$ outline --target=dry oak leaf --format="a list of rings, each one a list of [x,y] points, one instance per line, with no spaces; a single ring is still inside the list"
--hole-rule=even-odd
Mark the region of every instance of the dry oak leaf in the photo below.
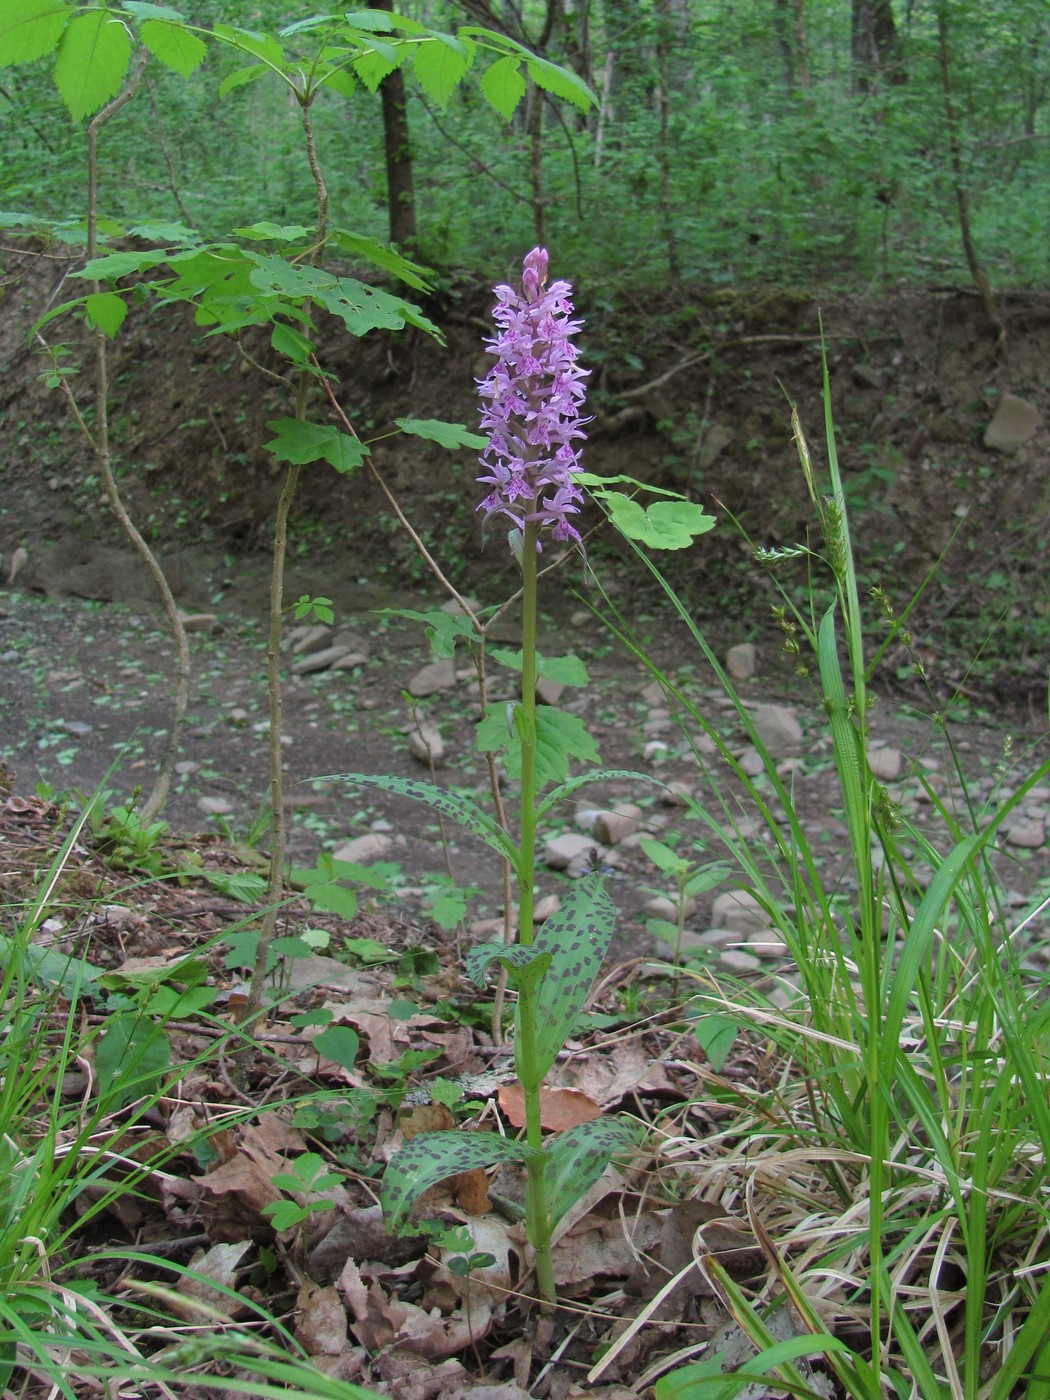
[[[345,1307],[335,1286],[322,1287],[308,1280],[300,1288],[297,1298],[298,1319],[295,1328],[296,1339],[309,1356],[339,1355],[348,1348],[348,1321]]]
[[[541,1126],[546,1131],[561,1132],[586,1121],[592,1121],[602,1116],[602,1108],[592,1097],[575,1089],[544,1086],[540,1087],[540,1104]],[[515,1128],[525,1128],[525,1096],[523,1087],[518,1081],[501,1084],[498,1093],[499,1106]]]

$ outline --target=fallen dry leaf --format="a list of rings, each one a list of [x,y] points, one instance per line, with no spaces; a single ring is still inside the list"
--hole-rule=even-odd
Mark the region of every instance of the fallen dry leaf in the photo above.
[[[252,1242],[243,1239],[237,1243],[218,1243],[205,1251],[200,1251],[191,1259],[189,1267],[191,1271],[181,1276],[176,1288],[177,1298],[171,1297],[170,1306],[184,1321],[200,1326],[214,1325],[222,1318],[233,1319],[245,1310],[239,1299],[232,1297],[221,1289],[236,1291],[238,1269]]]
[[[348,1322],[345,1306],[335,1286],[322,1287],[308,1280],[300,1288],[297,1298],[298,1319],[295,1328],[295,1337],[309,1356],[340,1355],[348,1346]]]
[[[348,1302],[353,1320],[351,1326],[355,1335],[370,1353],[395,1345],[429,1359],[437,1359],[450,1356],[484,1337],[492,1325],[492,1310],[482,1301],[444,1317],[436,1308],[429,1311],[390,1295],[376,1282],[366,1286],[354,1260],[347,1260],[339,1279],[339,1286]]]
[[[594,1120],[602,1116],[602,1108],[590,1096],[575,1089],[544,1086],[540,1088],[541,1127],[546,1130],[557,1132],[564,1131],[581,1123]],[[500,1085],[498,1092],[499,1105],[515,1128],[525,1127],[525,1098],[523,1086],[517,1080]]]

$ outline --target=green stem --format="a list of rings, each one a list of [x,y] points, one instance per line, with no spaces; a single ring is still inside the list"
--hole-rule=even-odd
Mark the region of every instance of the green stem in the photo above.
[[[526,946],[534,941],[533,919],[536,824],[536,729],[537,525],[528,523],[525,528],[522,551],[522,698],[516,721],[521,743],[520,835],[518,885],[518,940]],[[524,983],[519,987],[517,1066],[525,1097],[526,1141],[534,1153],[527,1163],[526,1207],[526,1231],[534,1252],[538,1292],[546,1305],[554,1304],[556,1296],[551,1249],[552,1229],[546,1179],[547,1156],[542,1153],[541,1102],[542,1077],[536,1072],[536,1035],[540,1009],[537,986]]]

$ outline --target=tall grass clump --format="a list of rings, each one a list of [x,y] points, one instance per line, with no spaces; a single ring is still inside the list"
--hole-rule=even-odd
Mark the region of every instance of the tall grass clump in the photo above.
[[[759,1353],[749,1377],[764,1367],[802,1395],[814,1393],[793,1358],[821,1355],[848,1396],[980,1397],[985,1400],[1050,1394],[1050,1093],[1050,999],[1021,967],[1023,920],[1014,929],[992,858],[1003,825],[1050,772],[1045,761],[1010,789],[980,802],[960,759],[945,711],[935,715],[956,797],[947,797],[916,767],[931,818],[921,824],[905,815],[873,772],[869,757],[875,672],[891,645],[908,644],[907,619],[922,592],[898,615],[880,589],[873,594],[884,632],[874,641],[861,596],[835,441],[825,367],[826,478],[821,480],[794,411],[792,420],[802,471],[819,526],[819,547],[758,552],[770,567],[804,557],[810,570],[806,602],[797,606],[784,586],[777,616],[800,675],[812,680],[824,713],[847,832],[847,876],[827,876],[798,810],[791,784],[765,746],[745,702],[695,621],[651,562],[645,561],[715,674],[764,766],[758,778],[748,777],[718,731],[683,690],[650,659],[606,598],[605,620],[662,685],[692,741],[706,733],[719,750],[692,815],[730,850],[735,884],[755,895],[795,967],[775,997],[694,970],[694,1012],[733,1022],[764,1042],[777,1067],[765,1086],[739,1087],[709,1071],[705,1091],[733,1110],[724,1128],[701,1145],[674,1130],[662,1151],[692,1176],[698,1194],[745,1212],[769,1263],[765,1287],[748,1293],[696,1239],[696,1262]],[[729,1393],[718,1361],[709,1353],[659,1382],[657,1400]],[[761,816],[763,840],[753,840],[741,820],[740,790]],[[770,1314],[786,1302],[795,1338],[770,1330]]]

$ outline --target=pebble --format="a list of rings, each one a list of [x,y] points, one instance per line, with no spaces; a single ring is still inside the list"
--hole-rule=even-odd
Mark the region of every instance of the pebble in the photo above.
[[[757,933],[750,934],[747,939],[747,951],[762,959],[782,958],[789,955],[788,945],[775,933],[768,929]]]
[[[293,662],[292,672],[297,675],[303,675],[325,670],[334,666],[350,653],[351,649],[347,644],[337,644],[320,651],[302,654]]]
[[[661,805],[667,807],[686,807],[692,796],[692,790],[688,784],[679,780],[673,780],[663,787],[658,796],[658,800]]]
[[[409,693],[416,698],[424,698],[441,690],[453,688],[456,683],[455,665],[450,657],[423,666],[408,682]]]
[[[221,797],[213,797],[205,796],[198,799],[196,804],[199,811],[208,816],[220,816],[229,814],[234,810],[233,805],[228,799]]]
[[[588,863],[591,851],[595,849],[594,837],[573,832],[567,832],[550,839],[544,844],[543,862],[550,868],[582,873]],[[601,859],[602,852],[598,851]]]
[[[393,845],[392,837],[384,833],[371,831],[360,836],[346,841],[332,852],[333,860],[344,861],[355,864],[365,864],[381,858],[389,852]]]
[[[93,726],[85,722],[73,720],[69,721],[61,720],[59,726],[65,733],[73,737],[83,738],[92,733]]]
[[[551,917],[561,909],[561,900],[555,893],[542,898],[535,903],[533,911],[533,923],[541,923]]]
[[[903,759],[901,752],[898,748],[888,745],[871,745],[867,751],[868,763],[873,777],[882,782],[892,782],[899,777],[902,769]]]
[[[333,634],[331,627],[325,624],[308,624],[291,630],[288,635],[292,650],[294,655],[300,655],[325,648]]]
[[[738,936],[767,930],[769,926],[769,916],[754,895],[745,890],[730,890],[717,895],[713,901],[711,915],[712,925],[734,930]]]
[[[755,673],[757,661],[757,653],[754,643],[747,642],[738,644],[729,648],[726,657],[726,670],[733,679],[740,681],[750,679]]]
[[[191,760],[181,760],[174,765],[174,772],[180,776],[187,776],[191,775],[199,770],[200,764]]]
[[[654,739],[646,743],[643,752],[645,762],[659,762],[665,759],[669,752],[669,746],[664,740]]]
[[[427,766],[442,767],[445,761],[445,751],[444,744],[439,728],[430,722],[417,726],[412,726],[408,733],[408,742],[409,750],[413,758]]]
[[[720,963],[729,970],[741,974],[760,971],[762,967],[762,961],[751,953],[735,949],[728,949],[720,954]]]
[[[793,709],[783,705],[762,703],[750,707],[750,717],[759,738],[770,755],[775,758],[792,757],[801,752],[803,738],[803,732]]]
[[[1015,847],[1027,849],[1037,849],[1044,845],[1046,838],[1046,823],[1042,814],[1020,815],[1004,829],[1004,838],[1007,844]]]
[[[605,845],[615,846],[644,826],[644,814],[641,808],[632,803],[622,803],[611,809],[599,811],[595,818],[593,829],[595,837]]]
[[[737,760],[741,770],[746,777],[756,777],[764,771],[764,762],[758,751],[753,745],[740,752]]]

